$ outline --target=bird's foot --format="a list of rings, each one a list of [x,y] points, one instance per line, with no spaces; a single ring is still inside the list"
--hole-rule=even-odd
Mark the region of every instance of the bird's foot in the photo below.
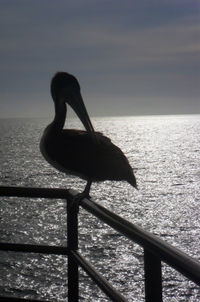
[[[91,197],[88,192],[83,191],[82,193],[78,193],[78,194],[74,196],[74,201],[80,203],[82,199],[86,198],[90,199]]]
[[[83,191],[82,193],[78,193],[78,194],[74,196],[70,206],[71,208],[72,210],[72,208],[76,211],[77,211],[78,214],[79,210],[79,206],[81,201],[85,198],[91,198],[89,194],[87,192]]]

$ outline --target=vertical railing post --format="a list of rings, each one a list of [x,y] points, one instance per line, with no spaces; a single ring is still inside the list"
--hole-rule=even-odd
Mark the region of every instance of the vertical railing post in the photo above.
[[[145,280],[145,301],[148,302],[162,302],[162,281],[161,262],[159,257],[158,257],[154,254],[146,249],[144,249],[144,260]]]
[[[79,282],[78,265],[74,259],[72,253],[70,252],[78,249],[78,205],[73,201],[68,199],[67,202],[67,244],[69,252],[68,257],[68,302],[76,302],[78,301],[79,291]]]

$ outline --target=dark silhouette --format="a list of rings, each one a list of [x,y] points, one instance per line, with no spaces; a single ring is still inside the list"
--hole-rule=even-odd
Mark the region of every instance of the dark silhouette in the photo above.
[[[80,85],[75,77],[65,72],[58,72],[53,78],[51,84],[51,93],[55,107],[55,116],[53,122],[46,127],[40,143],[40,150],[46,160],[57,169],[66,173],[78,176],[87,181],[87,184],[84,190],[81,194],[81,197],[89,197],[89,194],[91,183],[96,181],[113,180],[125,180],[137,189],[136,180],[133,171],[127,159],[121,150],[117,146],[113,144],[109,138],[104,136],[100,132],[95,132],[82,99],[80,91]],[[86,130],[87,131],[68,129],[63,129],[66,117],[66,102],[70,105],[76,113],[82,122]]]

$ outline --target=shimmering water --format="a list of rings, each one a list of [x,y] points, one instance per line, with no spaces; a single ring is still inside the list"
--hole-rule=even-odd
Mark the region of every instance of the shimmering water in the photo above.
[[[199,234],[200,224],[199,216],[200,190],[200,171],[199,167],[200,157],[200,116],[154,116],[148,117],[103,118],[93,119],[95,129],[107,135],[124,151],[135,171],[139,187],[139,191],[134,190],[130,185],[123,182],[114,182],[108,181],[98,184],[93,184],[91,194],[94,200],[137,225],[155,234],[199,260],[200,238]],[[39,151],[39,142],[43,129],[49,122],[48,120],[30,119],[0,120],[0,185],[23,186],[73,188],[81,191],[86,183],[75,177],[67,177],[50,166],[42,157]],[[140,247],[126,239],[84,211],[80,209],[80,250],[97,268],[129,301],[135,302],[144,301],[143,253]],[[66,245],[66,219],[65,202],[56,200],[12,198],[0,198],[0,240],[6,242],[38,244]],[[66,301],[67,293],[67,260],[64,256],[29,255],[0,252],[0,294],[55,301]],[[163,264],[164,286],[164,301],[200,301],[200,292],[197,286],[167,266]],[[81,301],[109,301],[82,271],[80,289]],[[74,120],[70,120],[70,126],[81,126]]]

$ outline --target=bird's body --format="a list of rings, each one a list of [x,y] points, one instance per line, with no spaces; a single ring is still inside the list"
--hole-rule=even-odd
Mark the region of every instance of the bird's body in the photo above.
[[[89,134],[85,131],[66,129],[54,136],[44,139],[44,148],[43,155],[53,166],[59,170],[69,174],[76,175],[86,180],[98,181],[109,180],[126,180],[131,183],[132,171],[127,159],[119,148],[110,141],[110,139],[97,132],[98,144],[94,143]]]
[[[68,99],[71,96],[66,95],[65,84],[67,87],[67,91],[71,90],[68,84],[74,85],[72,99],[75,100],[75,91],[77,88],[73,81],[74,77],[65,73],[57,73],[52,81],[51,90],[55,105],[55,117],[52,123],[45,129],[40,145],[41,152],[48,162],[57,169],[68,174],[76,175],[87,181],[88,185],[86,195],[88,195],[91,183],[94,181],[115,180],[124,180],[130,183],[132,186],[137,187],[135,177],[132,169],[127,159],[121,150],[117,146],[112,143],[110,139],[98,132],[95,133],[86,110],[84,104],[77,109],[76,104],[70,100],[70,104],[77,113],[88,131],[69,129],[63,129],[66,117],[66,106],[65,102],[69,103]],[[86,116],[82,117],[85,112]],[[60,80],[62,83],[60,86]]]

